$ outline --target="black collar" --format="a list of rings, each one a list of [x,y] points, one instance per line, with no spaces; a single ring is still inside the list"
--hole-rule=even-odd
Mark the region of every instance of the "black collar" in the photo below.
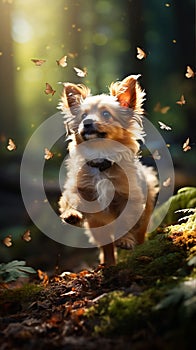
[[[113,166],[112,165],[115,163],[111,161],[106,159],[105,159],[98,161],[94,160],[88,161],[87,164],[88,166],[98,168],[100,172],[104,171],[109,168]]]

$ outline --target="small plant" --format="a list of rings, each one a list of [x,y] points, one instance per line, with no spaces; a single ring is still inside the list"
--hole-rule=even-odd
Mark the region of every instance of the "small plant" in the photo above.
[[[0,266],[0,283],[5,283],[9,282],[14,281],[21,277],[28,277],[28,274],[31,273],[36,273],[36,272],[33,268],[25,266],[27,262],[23,261],[14,260],[8,263],[1,263]]]

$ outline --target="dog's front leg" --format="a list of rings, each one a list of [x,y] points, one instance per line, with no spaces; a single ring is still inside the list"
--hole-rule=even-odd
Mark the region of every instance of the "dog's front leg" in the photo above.
[[[70,204],[71,202],[72,204],[73,200],[74,194],[71,194],[72,198],[72,200],[70,200],[70,192],[69,192],[65,190],[62,195],[59,201],[59,210],[61,214],[60,216],[62,220],[70,224],[75,225],[80,225],[82,220],[83,220],[83,216],[82,213],[77,210],[77,198],[75,198],[75,204],[73,208]]]
[[[107,266],[111,266],[116,264],[115,249],[113,242],[108,244],[101,247],[100,248],[100,257],[99,255],[100,262],[101,264],[105,264]]]

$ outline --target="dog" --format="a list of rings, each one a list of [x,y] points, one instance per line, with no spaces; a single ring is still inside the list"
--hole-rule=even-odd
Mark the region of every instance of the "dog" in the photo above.
[[[116,247],[127,249],[133,249],[135,245],[143,243],[158,191],[158,182],[155,170],[142,164],[140,160],[140,142],[145,140],[142,119],[144,113],[143,104],[145,97],[145,93],[140,86],[138,79],[140,75],[130,75],[121,81],[113,82],[109,87],[109,94],[91,95],[89,88],[81,84],[63,83],[63,91],[59,107],[64,115],[68,139],[69,158],[67,162],[67,177],[62,195],[59,201],[59,210],[62,221],[78,226],[83,225],[90,234],[91,239],[100,249],[100,262],[108,266],[116,264]]]

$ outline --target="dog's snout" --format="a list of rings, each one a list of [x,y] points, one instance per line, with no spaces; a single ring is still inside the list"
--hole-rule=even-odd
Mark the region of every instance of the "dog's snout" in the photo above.
[[[93,126],[93,120],[89,118],[87,120],[86,118],[83,122],[83,124],[85,128],[89,128]]]

